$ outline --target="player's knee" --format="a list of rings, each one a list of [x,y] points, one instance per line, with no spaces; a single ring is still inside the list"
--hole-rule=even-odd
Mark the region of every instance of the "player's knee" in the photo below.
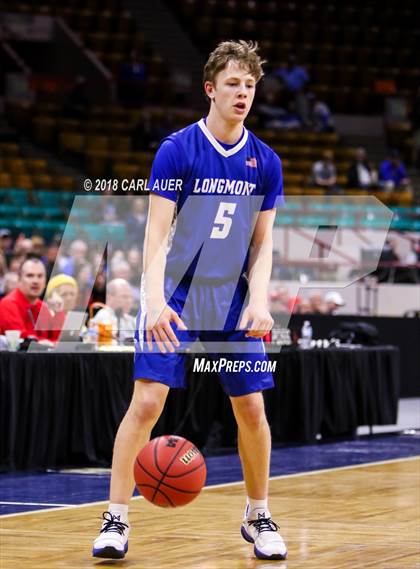
[[[136,402],[137,404],[131,406],[131,410],[133,417],[135,421],[139,426],[143,426],[146,424],[154,424],[158,419],[161,413],[163,406],[160,399],[149,396],[143,397],[140,401]]]
[[[241,402],[241,405],[236,408],[236,414],[239,426],[239,427],[244,426],[248,429],[257,429],[263,425],[266,421],[264,406],[262,401],[258,401],[252,400],[246,400]]]

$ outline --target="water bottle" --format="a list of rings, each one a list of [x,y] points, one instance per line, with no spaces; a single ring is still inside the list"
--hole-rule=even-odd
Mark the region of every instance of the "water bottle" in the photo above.
[[[311,344],[313,332],[310,322],[306,320],[303,325],[301,331],[301,336],[300,347],[303,349],[307,349],[311,347]]]
[[[89,325],[83,338],[83,341],[86,343],[93,344],[97,344],[98,340],[98,332],[97,327],[93,325]]]

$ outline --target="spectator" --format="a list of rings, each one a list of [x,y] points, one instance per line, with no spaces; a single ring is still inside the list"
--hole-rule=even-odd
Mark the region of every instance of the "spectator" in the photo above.
[[[15,272],[10,272],[10,271],[5,273],[3,278],[2,281],[2,285],[1,298],[2,298],[7,295],[11,292],[16,288],[18,284],[19,278],[18,274]]]
[[[325,302],[322,294],[318,293],[313,293],[309,298],[310,307],[311,309],[311,313],[316,314],[325,314],[327,310],[326,302]]]
[[[0,253],[4,258],[8,265],[10,260],[13,255],[13,242],[12,235],[10,230],[6,228],[2,228],[0,231]]]
[[[27,256],[31,254],[33,249],[33,244],[31,239],[26,238],[24,234],[20,234],[16,240],[14,246],[13,255],[18,257],[23,260]]]
[[[132,285],[132,289],[134,297],[134,303],[136,309],[140,301],[140,293],[139,284],[141,281],[141,276],[143,268],[142,253],[136,248],[131,248],[127,254],[127,262],[129,263],[131,270],[131,277],[130,284]]]
[[[396,240],[390,237],[386,239],[386,240],[381,253],[378,264],[378,269],[372,274],[376,276],[379,283],[391,281],[395,276],[395,269],[391,266],[383,266],[392,263],[400,263],[400,258],[396,250]]]
[[[337,177],[335,164],[334,163],[334,153],[330,150],[325,150],[322,155],[322,159],[314,163],[312,171],[313,181],[316,186],[330,190],[335,190],[336,188]]]
[[[59,246],[57,243],[53,242],[48,245],[46,250],[45,261],[47,276],[47,280],[48,280],[53,270],[56,261],[59,248]]]
[[[397,274],[394,282],[406,283],[410,283],[415,284],[420,283],[420,267],[413,266],[419,263],[420,265],[420,239],[417,243],[414,239],[410,245],[410,249],[402,261],[408,266],[398,269],[397,270]]]
[[[49,280],[46,290],[45,296],[48,304],[56,311],[61,310],[67,313],[67,312],[75,309],[78,296],[78,286],[76,281],[74,278],[64,274],[58,274]]]
[[[115,264],[112,268],[112,279],[122,279],[130,283],[133,298],[137,301],[140,297],[140,290],[139,285],[131,284],[132,278],[132,270],[130,265],[126,260],[122,260]]]
[[[31,237],[32,245],[31,254],[39,258],[46,266],[47,260],[47,259],[45,255],[45,240],[42,236],[36,235],[35,235]]]
[[[27,258],[20,267],[18,284],[16,288],[0,301],[0,334],[8,330],[20,330],[22,338],[32,337],[47,345],[52,346],[59,334],[56,328],[56,318],[50,312],[46,304],[39,299],[45,287],[46,273],[44,264],[38,258]]]
[[[91,321],[92,324],[108,323],[112,324],[113,337],[122,341],[128,338],[133,338],[136,325],[136,319],[130,313],[133,303],[133,297],[130,285],[126,280],[118,278],[109,282],[107,289],[106,307],[99,310]]]
[[[298,314],[310,314],[312,313],[312,309],[311,304],[309,300],[305,298],[302,298],[300,302],[296,307],[296,308],[294,312]]]
[[[326,314],[333,315],[339,309],[346,305],[342,297],[339,293],[334,291],[331,291],[326,294],[325,298],[326,306]]]
[[[315,96],[310,97],[312,103],[311,114],[311,120],[313,128],[315,132],[324,133],[330,133],[335,131],[335,127],[331,112],[327,104],[317,99]]]
[[[279,69],[275,73],[275,75],[282,80],[288,99],[286,107],[291,100],[294,101],[297,112],[303,124],[307,127],[310,123],[309,118],[309,109],[308,100],[305,91],[306,86],[309,81],[309,76],[307,72],[303,67],[299,66],[295,55],[290,55],[288,58],[287,65]]]
[[[360,147],[356,151],[354,162],[349,169],[347,175],[347,184],[349,188],[369,189],[374,187],[377,185],[378,177],[376,171],[368,160],[365,149]]]
[[[292,103],[289,103],[288,110],[285,109],[279,105],[278,94],[275,89],[267,89],[263,92],[261,101],[257,108],[258,118],[261,128],[278,129],[288,129],[301,128],[302,124],[300,118],[294,111]]]
[[[62,273],[72,276],[75,276],[80,268],[84,267],[87,263],[87,256],[88,248],[85,242],[81,240],[76,240],[71,243],[69,250],[69,255],[65,257],[59,261],[59,266]]]
[[[113,264],[112,269],[112,278],[115,279],[120,278],[130,282],[131,278],[131,269],[130,265],[126,260],[120,259],[119,261]]]
[[[398,151],[395,150],[390,153],[390,157],[383,161],[379,170],[379,184],[381,188],[387,191],[406,189],[408,189],[410,182],[407,175],[406,167],[402,162]]]
[[[270,295],[270,310],[274,313],[293,313],[295,306],[299,304],[301,300],[299,297],[291,297],[287,288],[283,286],[277,286],[274,290]]]
[[[92,267],[90,263],[86,262],[82,265],[78,266],[77,270],[74,276],[78,286],[79,292],[77,303],[77,306],[84,310],[85,310],[88,304],[97,300],[102,302],[102,299],[91,300],[93,292],[92,287],[94,286],[93,277]],[[103,299],[104,302],[104,296]]]
[[[147,217],[147,200],[143,197],[134,197],[132,205],[132,209],[126,219],[126,224],[127,238],[129,242],[134,243],[140,248],[142,247],[144,240],[144,236]]]

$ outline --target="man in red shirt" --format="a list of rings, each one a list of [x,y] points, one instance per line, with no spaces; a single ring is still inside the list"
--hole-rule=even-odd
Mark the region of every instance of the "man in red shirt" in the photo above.
[[[46,272],[44,264],[38,258],[28,258],[22,264],[19,270],[19,279],[17,288],[3,298],[0,302],[0,333],[4,334],[5,330],[20,330],[21,338],[34,337],[43,344],[52,345],[59,335],[59,330],[55,330],[55,323],[57,315],[53,316],[44,302],[39,299],[46,285]]]

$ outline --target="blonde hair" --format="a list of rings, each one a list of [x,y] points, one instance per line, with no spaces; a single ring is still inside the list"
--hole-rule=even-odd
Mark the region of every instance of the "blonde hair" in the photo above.
[[[59,287],[64,284],[72,285],[78,292],[78,285],[76,280],[72,277],[68,275],[64,274],[59,274],[49,280],[46,290],[45,296],[48,298],[51,296],[55,289]]]
[[[203,78],[203,83],[208,82],[214,83],[217,74],[225,68],[229,61],[234,61],[238,62],[240,66],[246,68],[254,78],[257,83],[264,74],[262,66],[266,61],[261,59],[257,52],[259,48],[257,42],[247,41],[242,40],[236,41],[231,40],[219,43],[213,52],[211,52],[207,61],[204,67]]]

